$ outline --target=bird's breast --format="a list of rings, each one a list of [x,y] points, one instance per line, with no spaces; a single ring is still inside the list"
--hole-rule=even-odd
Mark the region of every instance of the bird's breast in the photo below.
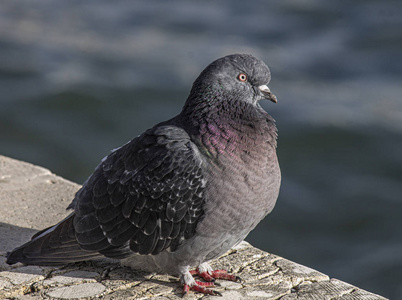
[[[276,152],[276,129],[255,126],[251,128],[247,127],[240,130],[229,126],[223,128],[213,124],[209,124],[202,128],[206,131],[202,136],[202,142],[207,158],[207,180],[205,212],[206,218],[198,225],[197,232],[209,223],[213,223],[215,233],[225,232],[245,235],[255,227],[261,219],[273,209],[278,195],[280,183],[280,172]]]

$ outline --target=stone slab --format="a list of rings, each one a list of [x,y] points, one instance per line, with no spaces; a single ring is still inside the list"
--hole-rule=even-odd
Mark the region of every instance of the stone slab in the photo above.
[[[120,266],[118,262],[108,259],[70,264],[59,268],[15,265],[9,267],[5,262],[6,252],[28,240],[36,230],[52,225],[69,214],[65,209],[80,186],[53,174],[46,169],[0,155],[0,299],[92,299],[100,297],[104,299],[182,299],[182,289],[177,278],[167,275],[146,273]],[[253,247],[246,242],[242,243],[212,263],[212,267],[226,269],[242,278],[242,283],[227,282],[218,280],[219,286],[213,288],[224,295],[220,299],[279,299],[283,300],[304,299],[357,299],[372,300],[385,298],[368,292],[336,279],[331,279],[325,274]],[[214,296],[206,296],[191,292],[185,299],[218,299]]]

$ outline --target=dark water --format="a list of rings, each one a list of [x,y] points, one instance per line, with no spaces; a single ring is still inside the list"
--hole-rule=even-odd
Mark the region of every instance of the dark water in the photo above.
[[[57,174],[77,182],[83,182],[103,156],[159,121],[169,118],[179,111],[196,76],[212,60],[230,53],[249,52],[269,63],[273,77],[270,87],[280,100],[277,105],[268,103],[264,106],[277,120],[280,135],[278,152],[283,175],[283,183],[277,207],[247,239],[256,246],[319,270],[332,276],[393,299],[402,299],[402,222],[402,1],[320,1],[316,0],[246,1],[98,1],[94,2],[9,0],[0,3],[0,153],[47,167]]]

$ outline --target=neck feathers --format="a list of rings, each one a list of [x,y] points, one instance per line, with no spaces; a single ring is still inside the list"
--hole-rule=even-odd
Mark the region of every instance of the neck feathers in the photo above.
[[[191,128],[189,133],[197,145],[205,151],[208,156],[217,157],[221,154],[233,155],[236,156],[265,149],[270,152],[275,151],[276,146],[277,132],[274,119],[259,106],[241,101],[235,101],[225,102],[221,101],[213,103],[205,101],[206,102],[196,104],[196,107],[185,107],[182,112],[186,126]]]

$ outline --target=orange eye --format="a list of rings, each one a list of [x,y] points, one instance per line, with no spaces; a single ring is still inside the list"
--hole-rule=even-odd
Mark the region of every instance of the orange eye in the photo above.
[[[243,82],[247,81],[247,75],[243,73],[241,73],[238,75],[238,79]]]

